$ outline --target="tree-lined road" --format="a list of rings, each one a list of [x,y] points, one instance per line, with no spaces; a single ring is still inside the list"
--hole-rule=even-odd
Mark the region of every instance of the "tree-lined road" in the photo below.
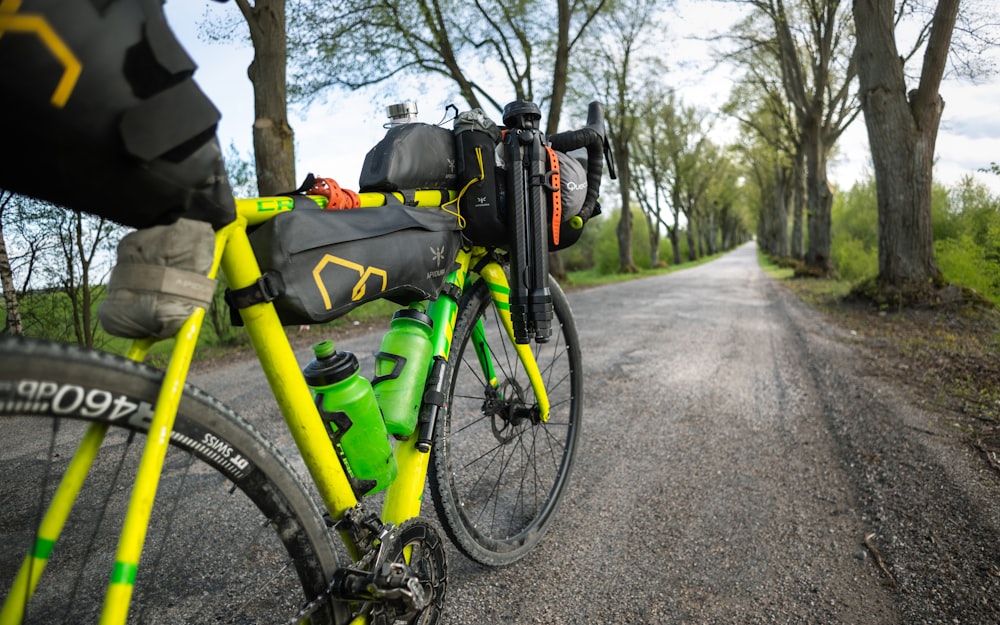
[[[498,570],[482,568],[450,550],[449,593],[444,623],[454,625],[526,623],[844,623],[994,623],[1000,621],[1000,478],[937,421],[881,379],[870,374],[849,335],[826,324],[758,269],[754,245],[747,245],[714,262],[678,273],[570,293],[583,347],[586,384],[584,435],[568,494],[553,528],[540,547],[517,564]],[[276,421],[246,381],[249,367],[236,365],[202,375],[196,382],[258,420]],[[368,335],[339,342],[362,355],[377,350],[378,336]]]

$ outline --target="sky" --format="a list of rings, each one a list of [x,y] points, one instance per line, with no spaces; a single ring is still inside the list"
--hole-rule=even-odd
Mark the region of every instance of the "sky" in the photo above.
[[[462,101],[448,85],[430,94],[416,86],[401,94],[389,94],[376,89],[363,92],[331,92],[325,101],[308,106],[292,105],[288,116],[296,138],[296,175],[302,179],[308,173],[335,178],[345,188],[356,188],[365,153],[384,135],[385,107],[404,98],[417,101],[422,122],[439,122],[447,103]],[[199,68],[195,79],[223,114],[218,133],[225,150],[232,142],[246,159],[252,152],[253,92],[245,71],[253,57],[251,43],[208,43],[198,34],[201,22],[223,20],[226,14],[239,13],[234,3],[185,0],[173,0],[166,3],[167,18]],[[938,137],[935,181],[950,186],[969,174],[990,187],[993,193],[1000,194],[1000,176],[976,172],[1000,159],[1000,77],[979,85],[947,78],[940,91],[946,103]],[[668,79],[686,103],[717,110],[728,97],[733,79],[726,67],[711,69],[709,45],[697,39],[721,32],[736,18],[732,4],[699,0],[678,0],[662,46],[671,70]],[[827,175],[836,188],[847,191],[856,182],[870,176],[871,170],[867,136],[861,115],[841,138]],[[732,132],[734,125],[722,123],[716,133]],[[571,120],[581,117],[567,113]]]

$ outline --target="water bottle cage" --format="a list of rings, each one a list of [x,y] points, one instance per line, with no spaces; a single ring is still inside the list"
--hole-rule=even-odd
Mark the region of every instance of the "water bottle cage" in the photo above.
[[[324,409],[323,404],[325,396],[322,392],[315,394],[315,404],[332,440],[336,441],[340,439],[353,424],[349,415],[344,412],[338,411],[331,412]]]
[[[323,407],[324,393],[317,393],[315,397],[315,404],[333,444],[336,453],[344,469],[352,489],[356,497],[360,498],[377,486],[377,480],[363,480],[355,476],[348,459],[340,443],[345,433],[353,426],[353,422],[347,413],[339,411],[326,411]]]
[[[406,357],[382,351],[375,353],[376,358],[383,358],[393,361],[393,367],[392,371],[386,374],[374,376],[370,383],[375,386],[384,381],[397,379],[401,374],[407,361]]]

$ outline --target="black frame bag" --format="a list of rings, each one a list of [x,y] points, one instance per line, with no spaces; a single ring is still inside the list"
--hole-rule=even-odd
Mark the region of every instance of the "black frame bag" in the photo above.
[[[377,299],[387,299],[401,305],[435,297],[455,265],[455,256],[462,242],[457,219],[443,210],[396,206],[335,211],[301,209],[278,215],[252,232],[250,240],[272,296],[282,322],[287,325],[326,322],[343,315],[362,304]]]

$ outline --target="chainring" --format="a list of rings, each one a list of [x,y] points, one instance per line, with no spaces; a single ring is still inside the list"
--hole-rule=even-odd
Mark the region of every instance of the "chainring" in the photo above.
[[[384,564],[403,564],[415,577],[427,599],[427,605],[418,611],[404,600],[381,601],[373,605],[371,616],[372,625],[393,625],[400,622],[410,625],[433,625],[438,622],[443,608],[447,582],[447,566],[445,549],[439,534],[433,525],[424,519],[414,518],[403,522],[392,531],[392,536],[384,547]]]

